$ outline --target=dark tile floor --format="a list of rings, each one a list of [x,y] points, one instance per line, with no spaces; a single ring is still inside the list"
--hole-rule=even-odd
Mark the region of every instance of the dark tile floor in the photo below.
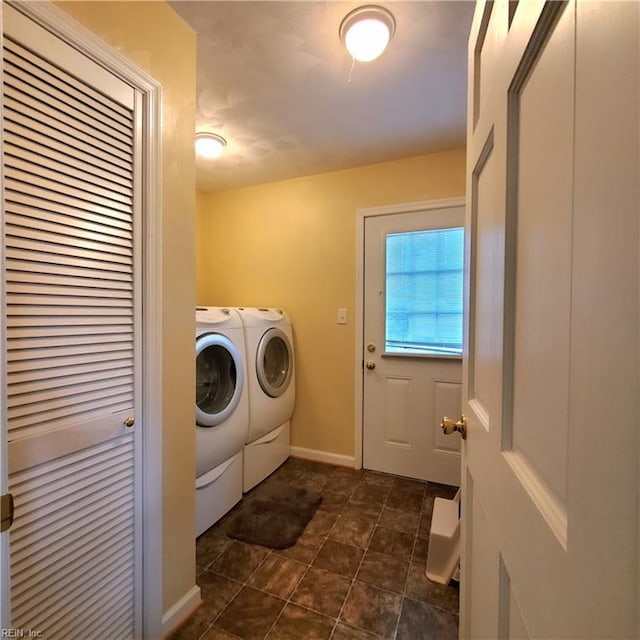
[[[416,481],[368,471],[359,471],[291,458],[260,485],[244,497],[241,503],[197,540],[197,582],[201,589],[203,605],[173,636],[173,640],[330,640],[442,640],[457,638],[458,614],[458,590],[455,584],[444,586],[428,581],[425,576],[428,540],[434,497],[453,497],[455,488]],[[268,487],[273,478],[322,492],[323,502],[297,543],[283,552],[243,543],[227,537],[224,530],[236,513]]]

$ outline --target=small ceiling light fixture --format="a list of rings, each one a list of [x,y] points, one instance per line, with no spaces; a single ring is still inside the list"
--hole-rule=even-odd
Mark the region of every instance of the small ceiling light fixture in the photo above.
[[[396,24],[393,16],[390,11],[382,7],[374,5],[367,5],[355,9],[346,15],[340,25],[339,34],[347,49],[354,59],[364,62],[374,60],[382,54],[395,31]]]
[[[196,154],[205,159],[215,159],[221,155],[227,142],[223,137],[217,134],[205,132],[200,132],[196,134],[195,144]]]

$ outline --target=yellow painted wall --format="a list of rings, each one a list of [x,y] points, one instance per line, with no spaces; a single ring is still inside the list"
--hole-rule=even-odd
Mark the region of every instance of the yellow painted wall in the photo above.
[[[193,390],[195,385],[193,363],[195,254],[195,160],[194,156],[196,43],[195,34],[165,2],[81,2],[56,2],[56,4],[76,20],[123,54],[162,85],[162,210],[157,213],[162,216],[163,278],[163,383],[161,392],[163,415],[163,525],[162,536],[164,557],[163,596],[165,612],[193,587],[195,578],[194,505],[195,446]]]
[[[296,179],[213,193],[197,193],[197,302],[201,305],[258,306],[282,307],[289,313],[295,331],[297,400],[292,425],[292,445],[349,456],[354,454],[355,407],[354,402],[356,209],[462,196],[465,189],[465,150],[446,152]],[[336,310],[341,307],[349,309],[348,325],[336,325]]]

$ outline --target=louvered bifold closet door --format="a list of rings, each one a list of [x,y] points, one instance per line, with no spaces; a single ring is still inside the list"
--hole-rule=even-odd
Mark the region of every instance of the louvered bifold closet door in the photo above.
[[[10,532],[12,627],[40,631],[46,639],[129,638],[135,634],[135,518],[134,431],[123,424],[134,412],[135,345],[134,233],[135,91],[13,9],[6,8],[3,52],[4,281],[6,300],[6,394],[9,442],[9,485],[16,506],[14,524]]]

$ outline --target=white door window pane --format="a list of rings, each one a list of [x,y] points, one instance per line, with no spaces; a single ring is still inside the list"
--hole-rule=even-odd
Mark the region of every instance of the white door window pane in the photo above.
[[[393,353],[412,353],[430,355],[462,355],[463,254],[464,228],[449,228],[434,230],[388,234],[386,238],[386,302],[385,351]]]

